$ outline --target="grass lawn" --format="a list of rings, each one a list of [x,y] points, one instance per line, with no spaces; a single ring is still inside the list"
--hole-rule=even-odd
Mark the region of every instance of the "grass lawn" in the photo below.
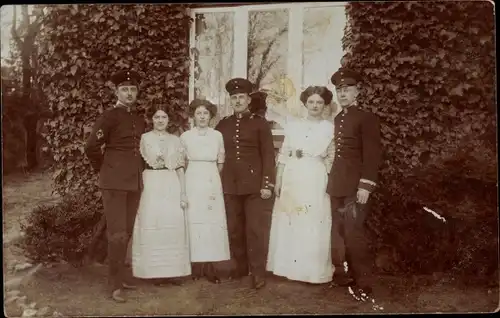
[[[49,306],[52,312],[56,310],[65,316],[164,315],[172,314],[183,315],[209,314],[214,315],[287,314],[318,314],[373,313],[371,304],[354,302],[345,288],[328,289],[323,286],[312,285],[289,281],[271,276],[265,289],[258,291],[248,289],[249,281],[224,281],[218,286],[205,281],[192,281],[187,277],[183,286],[173,286],[157,287],[144,282],[139,282],[139,289],[135,291],[127,291],[128,303],[116,304],[107,298],[106,287],[106,267],[98,264],[77,268],[67,264],[58,264],[49,268],[44,268],[35,274],[34,278],[23,286],[21,292],[32,302],[36,302],[38,307]],[[467,312],[490,312],[498,309],[499,298],[498,287],[465,287],[450,279],[435,279],[425,276],[407,278],[392,276],[379,276],[379,283],[375,288],[377,302],[384,307],[384,313]],[[7,242],[19,235],[19,221],[33,208],[38,205],[57,202],[58,198],[51,195],[50,173],[36,173],[27,176],[21,174],[8,176],[4,180],[3,194],[4,238],[4,280],[13,277],[9,264],[24,260],[21,251]],[[9,316],[20,316],[15,306],[10,305],[5,308],[5,313]]]

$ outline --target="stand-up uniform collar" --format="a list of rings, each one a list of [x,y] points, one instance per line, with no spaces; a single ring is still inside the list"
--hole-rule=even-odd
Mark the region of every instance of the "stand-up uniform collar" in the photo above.
[[[135,111],[136,109],[134,104],[134,106],[130,106],[126,105],[119,101],[118,100],[114,107],[117,108],[124,108],[128,111],[127,112]]]
[[[343,107],[342,108],[342,113],[343,111],[346,115],[348,113],[348,109],[352,109],[356,107],[357,107],[358,103],[357,105],[357,101],[354,101],[353,103],[347,106]]]
[[[237,119],[240,119],[249,115],[250,115],[250,111],[248,110],[245,111],[241,113],[236,113],[234,114]]]

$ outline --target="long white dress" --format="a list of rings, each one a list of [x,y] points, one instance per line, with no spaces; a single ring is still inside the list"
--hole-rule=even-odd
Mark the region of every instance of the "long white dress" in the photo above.
[[[155,169],[146,169],[143,173],[144,186],[139,205],[138,213],[135,221],[132,242],[132,260],[133,276],[141,278],[161,278],[186,276],[191,274],[188,239],[184,212],[180,205],[181,190],[176,168],[184,166],[183,160],[184,156],[183,149],[179,137],[172,135],[160,136],[152,131],[141,135],[140,148],[141,154],[148,165]]]
[[[289,116],[280,122],[285,131],[285,138],[278,157],[278,162],[284,165],[281,192],[275,203],[272,220],[267,268],[276,275],[285,277],[292,280],[314,283],[325,283],[331,281],[334,269],[331,258],[331,230],[332,222],[329,197],[326,191],[328,178],[327,173],[333,160],[333,154],[331,148],[334,131],[332,123],[326,120],[314,121],[303,118],[294,118]],[[297,150],[303,154],[299,159],[297,155]]]
[[[226,214],[221,180],[217,164],[224,163],[225,153],[222,136],[219,131],[209,128],[204,135],[198,128],[194,127],[181,135],[181,141],[184,147],[188,163],[186,173],[186,192],[188,199],[187,217],[190,242],[190,257],[192,262],[211,262],[229,260],[230,254]]]

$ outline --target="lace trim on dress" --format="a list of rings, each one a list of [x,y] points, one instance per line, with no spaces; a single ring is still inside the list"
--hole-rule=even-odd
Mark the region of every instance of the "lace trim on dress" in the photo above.
[[[154,169],[168,168],[169,169],[174,170],[185,166],[185,153],[178,137],[171,135],[167,135],[160,137],[152,133],[146,133],[141,136],[140,148],[140,152],[145,162]]]

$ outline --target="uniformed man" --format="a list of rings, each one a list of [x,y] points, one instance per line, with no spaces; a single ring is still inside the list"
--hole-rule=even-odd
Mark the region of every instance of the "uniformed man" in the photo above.
[[[376,187],[378,172],[381,161],[380,127],[378,117],[374,114],[360,109],[356,103],[358,92],[359,75],[350,69],[340,68],[330,79],[335,86],[338,101],[343,110],[334,118],[335,130],[334,136],[335,150],[335,158],[329,176],[327,191],[331,197],[333,222],[332,231],[332,237],[336,236],[334,232],[338,231],[344,241],[345,255],[352,277],[346,282],[345,277],[339,276],[334,277],[334,281],[341,285],[351,284],[356,295],[372,294],[372,272],[373,260],[369,253],[366,234],[364,229],[370,194]],[[333,260],[336,266],[343,263],[343,260]],[[343,267],[335,273],[343,273]],[[332,250],[332,256],[339,255]]]
[[[94,125],[92,132],[86,143],[85,152],[94,170],[100,172],[99,185],[101,190],[107,226],[108,248],[109,278],[112,299],[118,302],[126,302],[121,289],[132,289],[136,288],[127,280],[125,272],[125,261],[128,243],[131,236],[136,215],[142,187],[143,160],[139,152],[139,144],[141,135],[145,132],[145,122],[143,117],[138,115],[135,108],[135,104],[137,99],[139,75],[132,71],[121,71],[114,74],[111,79],[115,86],[117,101],[115,105],[104,112]]]
[[[215,129],[222,132],[226,154],[225,163],[222,172],[222,180],[226,209],[232,259],[236,264],[236,268],[232,274],[232,278],[241,278],[251,273],[252,279],[252,288],[259,289],[265,285],[265,270],[267,258],[272,208],[274,199],[273,190],[275,179],[275,161],[272,132],[267,120],[259,114],[254,114],[249,111],[249,105],[252,99],[249,95],[253,89],[253,84],[248,80],[241,78],[233,78],[226,85],[226,89],[230,96],[230,102],[235,114],[221,120]]]

